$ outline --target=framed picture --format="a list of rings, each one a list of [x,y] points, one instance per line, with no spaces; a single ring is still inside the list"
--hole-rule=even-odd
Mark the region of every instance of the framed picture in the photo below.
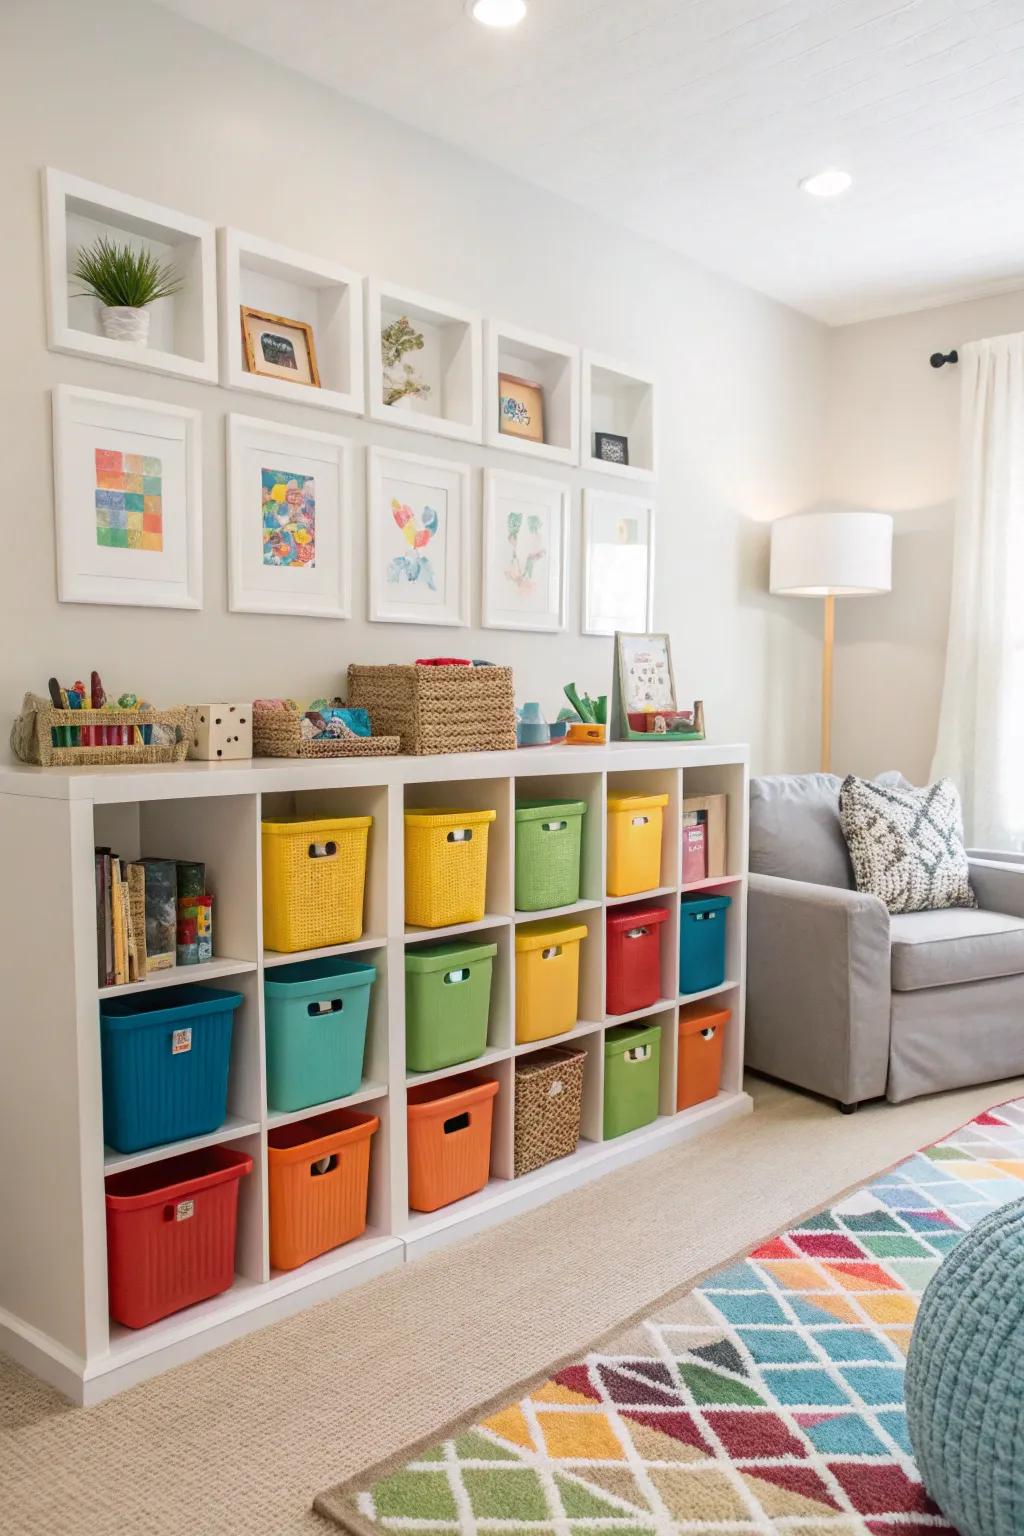
[[[54,470],[58,593],[59,601],[198,609],[202,607],[201,418],[199,411],[61,384],[53,396]]]
[[[647,633],[653,625],[654,507],[649,500],[587,489],[583,497],[583,522],[584,532],[582,632],[586,634],[612,636],[618,631]]]
[[[623,704],[627,713],[642,712],[676,711],[676,697],[670,639],[667,634],[632,634],[619,632],[616,636],[616,663]]]
[[[628,437],[613,433],[595,432],[595,438],[594,457],[605,462],[625,466],[629,465],[628,446]]]
[[[568,484],[487,468],[484,474],[482,581],[482,619],[483,627],[540,631],[560,631],[566,628],[569,526],[571,489]]]
[[[312,327],[305,322],[275,315],[242,305],[240,309],[246,367],[249,372],[320,388],[320,383]]]
[[[543,390],[541,384],[499,372],[499,431],[504,434],[540,443],[544,442],[544,413]]]
[[[348,439],[235,414],[227,417],[229,601],[230,611],[344,618],[350,617],[351,573],[350,526],[352,446]]]
[[[368,451],[367,497],[368,501],[369,618],[374,621],[463,626],[469,623],[469,529],[470,465],[371,447]]]

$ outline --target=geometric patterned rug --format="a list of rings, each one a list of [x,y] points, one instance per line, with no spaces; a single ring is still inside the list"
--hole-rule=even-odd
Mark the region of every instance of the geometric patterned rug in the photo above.
[[[318,1497],[315,1508],[359,1536],[420,1532],[452,1536],[739,1536],[743,1533],[825,1536],[956,1536],[922,1489],[907,1437],[903,1386],[904,1364],[919,1298],[934,1272],[964,1233],[997,1207],[1024,1195],[1024,1099],[994,1109],[680,1295],[663,1301],[589,1353],[492,1411],[471,1416],[446,1434]]]

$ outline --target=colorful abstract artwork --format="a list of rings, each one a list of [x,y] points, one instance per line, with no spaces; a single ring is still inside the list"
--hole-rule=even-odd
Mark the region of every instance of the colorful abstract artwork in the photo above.
[[[158,457],[96,447],[94,454],[96,543],[103,548],[119,548],[158,552],[163,551],[162,464]]]
[[[264,467],[261,472],[263,559],[265,566],[316,568],[316,514],[315,481],[313,476]]]
[[[640,1320],[533,1389],[388,1471],[321,1494],[316,1509],[357,1532],[430,1532],[437,1536],[552,1536],[663,1536],[667,1533],[800,1536],[957,1536],[923,1489],[907,1434],[903,1368],[921,1293],[943,1260],[981,1219],[1024,1194],[1024,1099],[999,1106],[707,1279],[692,1291],[657,1304]]]
[[[506,532],[507,553],[502,569],[505,580],[518,594],[529,595],[538,589],[538,573],[542,568],[547,552],[544,535],[544,517],[540,514],[511,511],[506,514]]]
[[[394,522],[409,548],[388,560],[387,581],[392,586],[417,586],[436,593],[438,585],[435,569],[427,550],[439,534],[440,520],[438,512],[429,505],[423,505],[417,515],[409,504],[392,496],[391,511]]]

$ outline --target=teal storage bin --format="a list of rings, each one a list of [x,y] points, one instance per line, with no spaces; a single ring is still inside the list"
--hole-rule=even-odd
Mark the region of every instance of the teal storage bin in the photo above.
[[[583,801],[521,800],[516,804],[515,881],[515,906],[518,911],[539,911],[574,904],[580,895],[581,840],[583,820],[587,807]]]
[[[682,897],[680,918],[680,993],[687,994],[702,992],[725,982],[727,913],[732,901],[729,896],[711,895],[705,896]]]
[[[339,1099],[357,1091],[361,1084],[371,989],[377,973],[374,965],[337,958],[326,958],[279,967],[264,984],[265,999],[268,1107],[280,1111],[291,1111]]]
[[[612,1027],[605,1035],[604,1139],[612,1139],[653,1122],[659,1112],[661,1025],[632,1024]]]
[[[422,1073],[479,1058],[486,1048],[495,943],[469,944],[457,940],[437,945],[415,946],[406,952],[406,1061],[408,1069]]]
[[[100,1007],[100,1031],[104,1134],[106,1143],[119,1152],[127,1153],[215,1131],[226,1119],[228,1078],[234,1013],[244,1000],[239,993],[194,984],[102,1000]]]

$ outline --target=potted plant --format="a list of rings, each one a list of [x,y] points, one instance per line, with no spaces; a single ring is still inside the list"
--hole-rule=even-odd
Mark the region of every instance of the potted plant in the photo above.
[[[101,302],[100,319],[104,335],[111,339],[142,345],[147,344],[150,319],[148,306],[159,299],[171,296],[180,290],[182,284],[173,267],[159,260],[152,252],[99,237],[93,244],[78,250],[72,276],[84,286],[84,294],[96,297]]]

